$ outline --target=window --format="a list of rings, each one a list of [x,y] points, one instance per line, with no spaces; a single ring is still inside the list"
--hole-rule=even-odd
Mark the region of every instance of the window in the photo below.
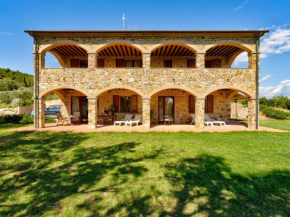
[[[213,113],[214,107],[214,99],[213,95],[208,95],[206,98],[206,113]]]
[[[196,60],[194,59],[188,59],[187,62],[187,68],[195,68],[196,66]]]
[[[133,67],[137,68],[141,68],[142,66],[142,61],[140,60],[125,60],[125,67],[130,68],[135,68]]]
[[[80,64],[79,60],[77,59],[71,59],[71,68],[78,68]]]
[[[137,113],[138,111],[138,97],[137,95],[127,96],[122,96],[114,95],[113,98],[113,104],[116,110],[116,112],[130,112]]]
[[[100,68],[104,68],[105,66],[104,59],[97,59],[97,67]]]
[[[172,60],[164,60],[164,68],[172,68]]]
[[[192,95],[190,95],[189,98],[189,113],[195,113],[195,97]]]
[[[121,68],[125,67],[125,63],[124,59],[117,59],[116,62],[116,66],[117,68]]]
[[[213,68],[221,68],[221,63],[222,63],[221,59],[214,59],[213,62]]]
[[[212,68],[212,60],[206,60],[205,63],[205,68]]]
[[[80,60],[80,67],[83,68],[87,68],[88,66],[88,61],[86,60]]]

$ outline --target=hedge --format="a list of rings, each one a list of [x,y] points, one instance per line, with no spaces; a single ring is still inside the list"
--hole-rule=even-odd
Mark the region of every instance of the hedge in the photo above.
[[[27,124],[34,123],[34,117],[32,115],[24,114],[22,115],[10,115],[0,116],[0,124],[6,124],[10,123],[15,124]],[[55,123],[55,119],[54,119],[50,116],[45,116],[45,122],[48,123]]]
[[[264,105],[260,105],[260,111],[266,115],[266,116],[271,118],[283,120],[288,119],[290,119],[290,114],[282,111],[276,110],[275,109]]]

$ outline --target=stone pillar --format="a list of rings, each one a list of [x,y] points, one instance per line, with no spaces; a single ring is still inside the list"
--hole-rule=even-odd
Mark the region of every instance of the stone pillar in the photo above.
[[[97,97],[88,97],[88,128],[93,129],[97,128],[97,112],[98,114],[97,109]]]
[[[151,97],[143,97],[142,100],[142,124],[144,129],[150,129],[150,101]]]
[[[256,69],[256,53],[248,53],[248,68],[251,69]]]
[[[142,55],[142,64],[144,69],[146,70],[150,70],[151,54],[150,52],[148,53],[143,52]]]
[[[91,69],[95,69],[96,67],[96,55],[97,57],[96,53],[88,53],[88,68]]]
[[[38,111],[37,118],[38,124],[38,128],[45,128],[45,97],[39,97],[36,103],[38,103]]]
[[[256,99],[255,99],[252,98],[248,100],[248,128],[251,129],[256,129]]]
[[[197,52],[196,55],[196,68],[200,69],[201,68],[205,68],[205,53],[207,52]]]
[[[198,129],[203,129],[205,125],[205,98],[196,98],[195,103],[195,127]]]

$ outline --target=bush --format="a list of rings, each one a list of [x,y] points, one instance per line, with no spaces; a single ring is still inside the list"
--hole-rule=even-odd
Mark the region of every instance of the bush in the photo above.
[[[34,123],[34,116],[33,116],[29,114],[25,114],[21,115],[10,115],[0,116],[0,124],[10,124],[8,123],[17,124],[27,124]],[[48,123],[54,123],[57,121],[50,116],[45,116],[45,122]]]
[[[275,109],[264,105],[260,105],[260,111],[266,115],[266,116],[271,118],[283,120],[288,119],[290,119],[290,114],[282,111],[275,110]]]

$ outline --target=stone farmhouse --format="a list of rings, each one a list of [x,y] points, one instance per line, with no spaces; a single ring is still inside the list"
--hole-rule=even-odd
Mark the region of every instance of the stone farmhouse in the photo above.
[[[45,97],[52,92],[56,93],[61,100],[61,112],[63,116],[69,116],[79,111],[81,122],[87,123],[89,128],[96,128],[99,123],[98,118],[103,115],[105,110],[110,111],[113,107],[118,120],[128,113],[142,114],[142,124],[145,129],[149,129],[151,124],[158,124],[162,122],[163,117],[171,117],[174,124],[189,124],[191,117],[190,113],[195,113],[195,127],[199,129],[204,128],[205,113],[218,120],[226,120],[230,118],[231,112],[231,101],[238,95],[248,99],[248,127],[253,129],[257,128],[257,110],[259,79],[259,40],[268,30],[231,30],[227,31],[215,30],[172,30],[168,31],[154,30],[135,31],[99,30],[44,31],[26,30],[25,32],[34,38],[35,109],[36,129],[45,127],[44,117]],[[232,68],[232,64],[236,57],[243,52],[248,52],[248,68]],[[48,51],[60,62],[61,68],[47,68],[45,62],[45,56]]]

